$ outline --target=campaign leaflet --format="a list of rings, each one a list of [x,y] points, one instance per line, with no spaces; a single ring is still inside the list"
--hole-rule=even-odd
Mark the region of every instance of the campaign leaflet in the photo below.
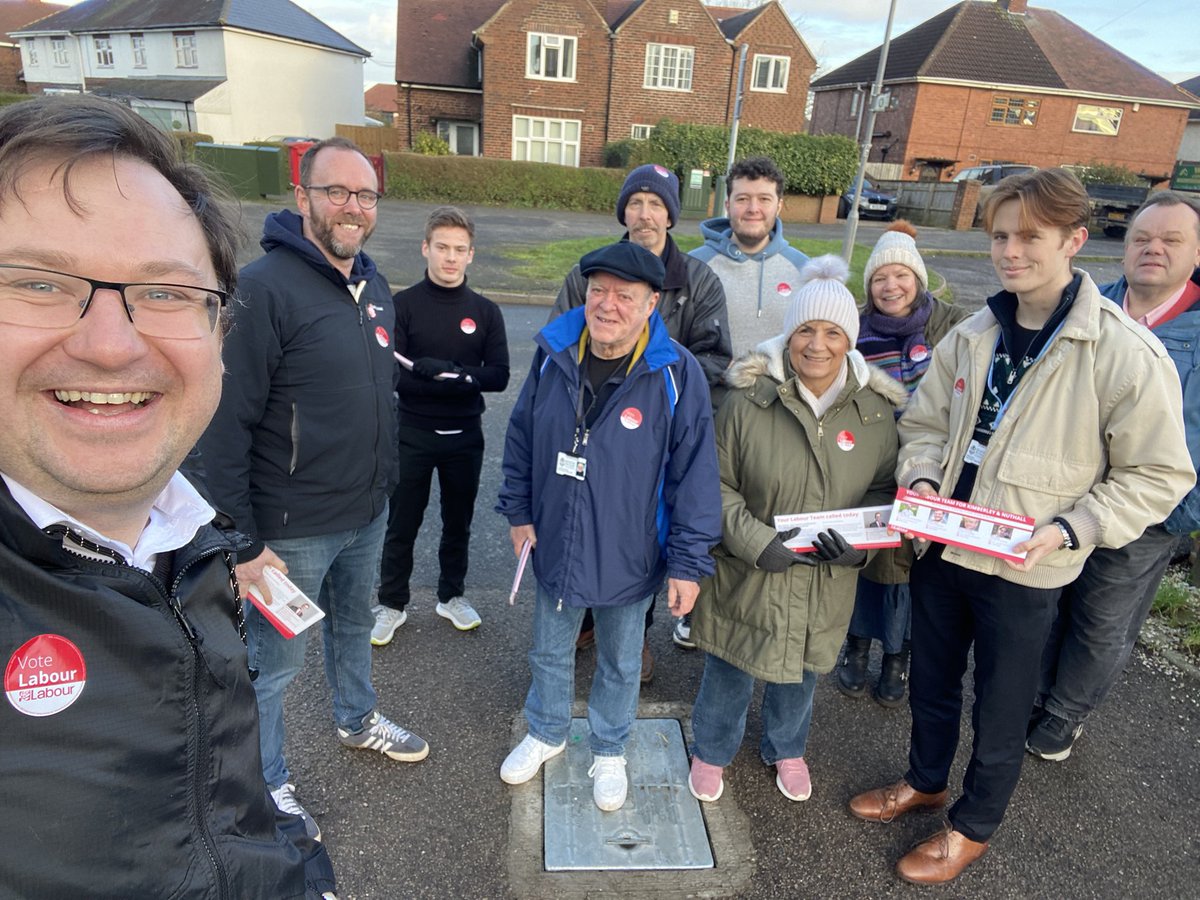
[[[860,508],[774,516],[776,531],[785,532],[794,528],[801,528],[801,533],[784,545],[799,553],[813,552],[813,545],[818,533],[833,528],[853,546],[862,549],[873,549],[899,546],[901,541],[900,533],[890,533],[887,527],[893,506],[874,506]]]
[[[1030,517],[941,497],[924,497],[900,487],[892,511],[891,520],[896,531],[910,532],[920,537],[1015,562],[1023,561],[1026,555],[1012,548],[1029,539],[1035,529],[1035,521]]]
[[[309,599],[291,580],[278,569],[272,566],[264,566],[263,578],[267,583],[270,595],[270,603],[256,585],[250,585],[245,592],[253,604],[274,626],[286,638],[292,638],[323,618],[324,614],[317,604]]]

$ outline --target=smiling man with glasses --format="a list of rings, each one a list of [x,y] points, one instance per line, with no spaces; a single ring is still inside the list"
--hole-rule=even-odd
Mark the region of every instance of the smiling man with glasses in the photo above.
[[[0,111],[0,520],[0,664],[5,668],[5,698],[0,707],[0,894],[22,898],[171,896],[252,897],[312,898],[334,887],[325,849],[307,837],[302,818],[279,812],[268,796],[258,762],[258,719],[242,636],[242,608],[234,589],[232,558],[242,540],[177,470],[218,406],[221,389],[222,311],[236,281],[237,222],[201,171],[180,161],[177,146],[131,110],[90,96],[33,98]]]
[[[285,572],[327,615],[322,621],[325,666],[338,738],[347,747],[377,751],[393,760],[416,762],[429,754],[425,741],[379,714],[371,674],[372,594],[388,517],[388,499],[398,477],[394,375],[394,307],[387,280],[362,249],[375,227],[378,197],[376,172],[358,147],[344,138],[334,138],[315,144],[303,155],[295,198],[299,214],[286,210],[267,216],[262,244],[266,253],[241,271],[238,325],[228,336],[224,356],[228,373],[221,405],[200,444],[210,487],[220,508],[231,515],[253,544],[237,558],[240,586],[265,588],[263,569],[269,565]],[[306,636],[288,639],[254,608],[247,615],[250,664],[260,711],[263,773],[279,808],[303,815],[313,837],[321,832],[297,800],[284,754],[284,693],[303,665]]]

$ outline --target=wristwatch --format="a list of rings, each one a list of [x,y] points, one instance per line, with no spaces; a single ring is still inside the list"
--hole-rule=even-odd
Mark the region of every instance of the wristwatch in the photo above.
[[[1067,527],[1060,521],[1055,520],[1054,523],[1058,528],[1062,536],[1062,543],[1059,549],[1066,549],[1071,550],[1075,549],[1071,534]]]

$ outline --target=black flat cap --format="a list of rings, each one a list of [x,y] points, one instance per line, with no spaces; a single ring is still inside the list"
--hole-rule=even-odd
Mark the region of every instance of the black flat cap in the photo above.
[[[654,291],[661,291],[665,276],[665,268],[660,258],[636,243],[628,241],[623,241],[589,252],[580,259],[580,272],[586,277],[596,272],[606,272],[626,281],[647,283]]]

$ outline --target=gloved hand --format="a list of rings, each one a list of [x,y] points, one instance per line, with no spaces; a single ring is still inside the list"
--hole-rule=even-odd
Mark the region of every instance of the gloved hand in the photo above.
[[[422,357],[413,361],[413,372],[419,376],[429,379],[433,379],[438,375],[444,373],[455,373],[463,371],[461,367],[453,361],[436,359],[429,357]]]
[[[812,554],[799,554],[785,546],[785,542],[793,539],[800,533],[800,529],[796,528],[776,535],[759,556],[755,563],[757,568],[773,573],[783,573],[793,564],[815,564],[803,558]]]
[[[840,566],[853,567],[861,565],[865,560],[867,555],[866,551],[851,546],[839,532],[831,528],[827,531],[818,534],[817,539],[813,544],[817,561],[833,566]]]

